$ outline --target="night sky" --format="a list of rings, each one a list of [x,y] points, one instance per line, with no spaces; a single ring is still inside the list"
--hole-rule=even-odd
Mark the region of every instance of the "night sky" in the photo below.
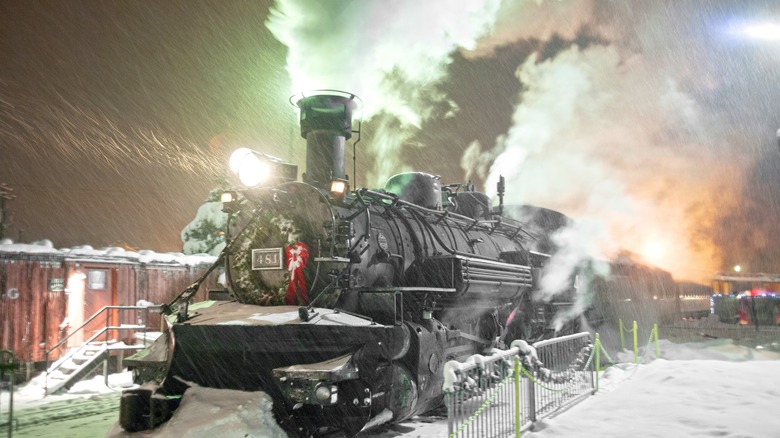
[[[14,188],[17,197],[8,203],[13,218],[5,236],[17,241],[52,240],[56,247],[122,245],[159,251],[180,251],[180,232],[225,173],[227,156],[236,147],[249,147],[303,165],[305,147],[288,97],[302,89],[335,88],[357,93],[365,103],[357,175],[358,184],[378,187],[394,172],[413,169],[441,175],[445,183],[472,181],[492,195],[499,173],[507,178],[507,203],[526,202],[559,210],[581,220],[582,245],[606,254],[619,246],[640,253],[679,277],[702,280],[739,262],[749,271],[780,272],[780,254],[775,243],[780,215],[780,155],[775,134],[780,124],[780,41],[751,38],[741,31],[750,23],[780,23],[780,5],[773,1],[547,1],[483,1],[452,9],[450,2],[354,1],[333,2],[297,1],[64,1],[2,0],[0,8],[0,181]]]

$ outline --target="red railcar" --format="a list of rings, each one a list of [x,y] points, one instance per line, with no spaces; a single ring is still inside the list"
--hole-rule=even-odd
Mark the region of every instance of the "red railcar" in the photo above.
[[[7,244],[0,244],[0,349],[11,349],[20,362],[39,364],[46,360],[46,352],[50,350],[72,330],[80,326],[104,306],[135,306],[140,302],[160,304],[169,302],[185,288],[202,276],[215,259],[210,256],[186,256],[179,254],[160,254],[149,251],[131,252],[116,248],[97,250],[88,247],[60,250],[44,245]],[[160,330],[161,322],[159,312],[126,311],[121,313],[115,309],[105,318],[99,318],[86,326],[83,332],[70,338],[66,344],[72,345],[82,342],[105,325],[137,325],[140,321],[151,330]],[[205,300],[208,289],[217,288],[217,273],[211,273],[198,292],[196,300]],[[116,332],[110,335],[119,341],[132,336],[132,331]],[[64,352],[67,345],[50,353],[48,360],[55,360]]]

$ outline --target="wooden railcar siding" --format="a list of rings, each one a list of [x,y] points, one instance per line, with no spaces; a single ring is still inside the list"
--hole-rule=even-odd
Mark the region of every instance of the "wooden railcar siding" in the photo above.
[[[64,291],[56,292],[49,292],[49,280],[54,279],[65,279],[66,271],[62,257],[31,255],[16,255],[12,257],[0,254],[0,289],[2,296],[0,303],[0,313],[2,320],[0,327],[0,337],[3,349],[11,349],[20,361],[29,362],[38,362],[44,360],[44,353],[46,346],[56,344],[61,336],[60,323],[64,320],[67,306],[67,297]]]
[[[167,264],[90,260],[71,259],[59,254],[0,253],[0,349],[11,349],[21,363],[41,363],[45,361],[45,352],[53,347],[68,333],[68,329],[62,329],[61,325],[68,315],[68,294],[62,286],[75,271],[86,272],[91,269],[99,269],[108,271],[106,293],[111,295],[110,305],[132,306],[143,300],[158,304],[169,302],[187,287],[193,283],[208,269],[209,265],[186,266]],[[146,323],[149,331],[160,331],[161,318],[158,312],[148,312],[137,311],[115,311],[110,324],[131,324]],[[195,297],[195,302],[206,299],[208,289],[216,287],[218,274],[214,271],[202,285]],[[111,336],[119,340],[129,340],[133,333],[128,331]],[[49,357],[51,362],[65,353],[64,346]],[[72,323],[70,331],[78,326]],[[83,315],[86,320],[92,313]]]

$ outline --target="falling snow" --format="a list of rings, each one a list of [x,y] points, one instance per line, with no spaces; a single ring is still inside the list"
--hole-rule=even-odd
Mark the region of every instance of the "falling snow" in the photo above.
[[[676,279],[708,281],[713,272],[739,264],[748,272],[778,272],[780,261],[775,237],[780,215],[780,153],[778,149],[780,46],[774,33],[780,21],[780,6],[771,0],[687,2],[657,0],[650,2],[485,0],[454,8],[449,1],[368,1],[320,2],[299,0],[200,2],[177,0],[158,3],[4,0],[0,9],[0,182],[13,189],[14,198],[2,200],[2,233],[18,245],[48,239],[37,251],[69,247],[86,254],[106,246],[143,258],[137,248],[154,248],[160,254],[183,251],[182,231],[192,222],[217,212],[199,210],[214,188],[224,185],[227,156],[237,147],[250,147],[304,167],[305,144],[300,137],[290,95],[312,88],[337,88],[358,94],[363,101],[356,167],[347,169],[357,186],[382,187],[390,174],[411,169],[442,176],[444,183],[471,182],[493,196],[499,176],[507,178],[506,203],[529,203],[558,210],[577,220],[575,228],[564,229],[555,237],[564,250],[554,265],[564,270],[591,256],[607,258],[624,248],[673,273]],[[529,436],[620,436],[641,426],[646,435],[773,436],[780,425],[768,409],[780,394],[763,384],[778,372],[778,360],[737,362],[764,354],[720,342],[701,347],[668,345],[662,358],[641,367],[617,366],[604,373],[605,390],[576,408],[544,423]],[[436,421],[383,432],[384,436],[440,434]],[[691,351],[729,350],[725,357],[705,361]],[[547,279],[567,278],[566,269]]]
[[[508,179],[507,201],[555,208],[603,230],[588,251],[607,255],[618,247],[641,253],[679,278],[706,280],[711,272],[742,263],[755,272],[776,270],[777,252],[768,242],[780,211],[778,152],[774,134],[780,119],[776,105],[777,42],[769,38],[752,39],[746,29],[775,27],[776,4],[767,1],[687,3],[656,1],[631,5],[602,1],[485,1],[454,9],[446,2],[394,3],[392,8],[380,1],[319,3],[287,0],[277,2],[169,3],[152,8],[119,2],[47,4],[11,1],[3,5],[0,51],[5,62],[0,78],[0,179],[15,190],[7,236],[21,242],[53,238],[58,246],[115,244],[171,251],[182,249],[178,236],[224,173],[224,163],[231,149],[249,146],[302,165],[304,149],[289,96],[306,88],[341,88],[358,94],[364,100],[362,133],[354,181],[379,188],[389,174],[412,169],[442,175],[445,182],[464,182],[467,177],[491,193],[499,173]]]

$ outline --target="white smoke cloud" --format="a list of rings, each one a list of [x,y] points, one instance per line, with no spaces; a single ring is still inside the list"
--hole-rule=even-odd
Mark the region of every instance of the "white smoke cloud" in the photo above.
[[[363,116],[366,120],[382,112],[396,120],[382,123],[385,135],[393,129],[396,134],[380,136],[371,145],[379,167],[372,172],[372,183],[384,183],[385,179],[403,167],[399,152],[404,143],[430,116],[445,116],[455,108],[437,87],[445,77],[452,53],[459,48],[474,49],[478,38],[491,30],[500,4],[499,0],[468,1],[455,5],[446,0],[420,2],[373,0],[367,1],[313,2],[301,0],[282,0],[272,9],[267,25],[276,37],[288,47],[287,67],[292,80],[291,94],[316,89],[339,89],[357,94],[364,101]]]
[[[711,68],[719,58],[703,56],[695,43],[680,44],[681,36],[693,37],[694,10],[673,5],[640,6],[635,10],[612,3],[606,7],[600,2],[516,2],[505,3],[503,8],[515,9],[511,21],[499,19],[494,33],[480,41],[479,47],[467,56],[491,56],[496,47],[529,38],[544,41],[556,36],[561,40],[574,41],[585,28],[590,39],[600,40],[584,50],[573,43],[546,60],[534,53],[516,71],[522,88],[508,133],[499,137],[491,149],[472,143],[460,163],[467,174],[482,177],[490,188],[501,174],[507,178],[506,203],[529,203],[563,211],[577,220],[552,236],[560,249],[546,266],[536,298],[547,301],[570,289],[573,275],[591,257],[609,259],[621,248],[641,253],[647,261],[671,271],[677,278],[706,281],[721,261],[712,241],[716,218],[738,201],[740,180],[750,161],[725,131],[721,112],[713,112],[701,98],[717,93],[726,81],[713,75]],[[556,316],[555,328],[583,312],[589,304],[589,291],[582,290],[571,309]],[[607,276],[606,266],[595,273]],[[486,173],[486,161],[494,162]],[[510,21],[518,26],[504,26]]]
[[[592,249],[608,238],[603,222],[590,219],[586,219],[573,222],[568,226],[559,230],[553,234],[552,239],[559,249],[544,267],[540,281],[540,288],[535,293],[534,298],[546,302],[550,302],[563,293],[575,289],[571,307],[563,307],[554,317],[552,324],[557,332],[569,321],[582,315],[593,306],[594,294],[599,292],[591,290],[588,275],[609,278],[611,274],[609,265],[605,260],[593,258]]]
[[[717,99],[737,97],[749,78],[739,74],[738,63],[723,62],[727,49],[712,46],[713,33],[706,31],[713,9],[703,14],[700,6],[672,1],[622,2],[587,0],[490,0],[453,5],[445,1],[382,1],[314,2],[287,0],[278,2],[266,24],[289,49],[287,67],[293,82],[291,93],[316,88],[338,88],[356,93],[364,100],[364,119],[375,118],[370,146],[375,164],[369,184],[380,184],[392,173],[409,168],[402,160],[402,149],[427,119],[450,116],[456,108],[441,91],[455,49],[469,57],[495,56],[499,47],[532,39],[542,52],[527,59],[516,71],[523,89],[513,116],[513,126],[492,145],[471,142],[460,162],[468,177],[481,177],[490,188],[501,174],[507,177],[507,202],[535,204],[565,212],[578,220],[602,220],[608,233],[590,252],[607,258],[617,245],[644,254],[649,261],[673,272],[678,278],[705,279],[720,262],[710,234],[717,218],[734,204],[743,174],[756,157],[737,152],[741,142],[756,140],[744,116],[737,135],[724,128],[724,106],[712,104]],[[752,58],[764,71],[776,65],[775,57]],[[726,101],[749,109],[747,96],[741,101]],[[579,48],[574,42],[588,42],[587,48]]]
[[[644,254],[651,245],[658,251],[656,259],[650,261],[685,278],[700,278],[714,269],[713,250],[700,242],[690,242],[691,230],[705,226],[717,198],[730,199],[733,191],[712,172],[721,167],[725,157],[715,151],[726,150],[708,127],[712,120],[704,120],[700,105],[681,89],[673,77],[652,67],[654,60],[640,56],[622,57],[614,47],[592,46],[583,50],[574,46],[540,63],[536,54],[529,57],[516,72],[523,87],[513,118],[513,125],[496,149],[501,151],[490,170],[486,181],[496,181],[501,174],[507,179],[506,203],[529,203],[559,210],[579,220],[602,221],[609,233],[589,251],[592,256],[608,257],[619,246]]]
[[[592,23],[596,12],[595,0],[503,0],[501,4],[493,31],[480,39],[472,51],[462,51],[468,57],[492,56],[496,48],[525,40],[549,41],[553,36],[570,41],[575,39],[584,27]],[[608,23],[602,24],[591,30],[593,35],[608,38],[614,33]]]
[[[504,149],[503,144],[505,136],[500,136],[496,142],[496,146],[490,150],[483,150],[481,144],[477,141],[472,142],[465,150],[460,160],[460,165],[465,172],[465,180],[472,180],[475,176],[482,180],[486,178],[491,166],[495,160]]]

